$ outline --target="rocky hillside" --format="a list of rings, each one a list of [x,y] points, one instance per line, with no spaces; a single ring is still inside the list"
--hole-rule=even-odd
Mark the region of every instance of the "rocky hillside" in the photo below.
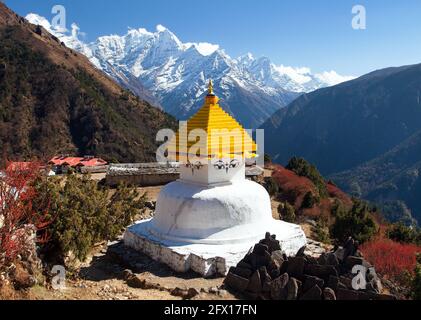
[[[68,48],[55,37],[39,26],[32,25],[0,3],[0,148],[5,156],[16,159],[33,158],[46,158],[58,153],[90,154],[100,156],[106,159],[129,162],[153,160],[156,147],[155,136],[158,129],[172,127],[176,124],[174,119],[124,90],[112,80],[92,65],[87,58]]]
[[[421,193],[421,181],[420,177],[421,163],[421,130],[388,152],[375,159],[350,170],[337,174],[332,177],[337,183],[343,186],[353,194],[359,197],[363,197],[376,202],[382,204],[382,208],[388,218],[393,221],[405,219],[405,222],[411,222],[411,211],[407,208],[411,208],[414,216],[419,222],[421,219],[421,206],[419,202],[419,196]]]
[[[331,174],[352,168],[377,157],[387,152],[421,129],[421,65],[416,65],[380,70],[351,81],[330,88],[326,88],[304,95],[295,101],[286,108],[278,112],[262,126],[266,131],[266,149],[279,163],[285,163],[293,156],[300,156],[315,164],[324,175]]]
[[[421,217],[420,209],[414,200],[419,193],[418,171],[420,159],[421,101],[421,64],[380,70],[351,81],[329,88],[322,89],[300,97],[286,108],[278,112],[262,126],[266,131],[266,150],[280,163],[284,163],[292,156],[303,157],[316,165],[325,176],[331,176],[344,190],[366,198],[382,202],[392,200],[401,202],[412,210],[414,215]]]

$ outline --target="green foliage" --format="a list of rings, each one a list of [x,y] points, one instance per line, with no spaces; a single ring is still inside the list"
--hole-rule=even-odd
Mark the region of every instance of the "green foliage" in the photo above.
[[[280,219],[285,221],[287,222],[294,223],[296,220],[296,216],[294,207],[287,202],[285,203],[281,203],[278,207],[278,211]]]
[[[293,157],[289,162],[286,168],[287,169],[292,171],[298,175],[307,178],[313,182],[317,189],[321,198],[327,198],[328,194],[325,181],[324,179],[315,166],[307,162],[305,159],[301,158]]]
[[[279,186],[273,177],[268,177],[270,178],[266,178],[265,181],[264,186],[268,193],[272,196],[276,196],[279,192]]]
[[[411,292],[412,298],[415,300],[421,300],[421,254],[417,254],[417,263],[416,267],[414,271],[415,274],[412,281]]]
[[[321,218],[316,221],[316,225],[313,229],[314,235],[315,240],[323,243],[328,244],[331,242],[328,224],[326,220],[322,218]]]
[[[406,226],[402,223],[396,223],[389,227],[387,231],[387,236],[388,238],[397,242],[403,243],[407,243],[420,244],[421,242],[421,234],[419,230],[413,227],[410,227]]]
[[[314,207],[315,205],[320,203],[320,198],[312,194],[314,193],[311,192],[307,192],[303,199],[302,206],[303,209],[309,209]]]
[[[335,221],[331,228],[331,236],[340,242],[345,242],[350,236],[361,243],[369,241],[378,231],[378,227],[374,220],[369,208],[367,204],[358,200],[354,200],[354,204],[352,209],[348,211],[339,205],[334,212],[336,217]]]
[[[87,176],[79,177],[75,175],[69,175],[64,179],[39,179],[35,185],[38,195],[35,208],[39,210],[47,205],[54,221],[49,227],[48,231],[51,237],[50,245],[63,257],[70,251],[79,259],[84,260],[92,247],[97,243],[106,240],[113,240],[120,234],[124,228],[132,223],[136,214],[141,213],[144,209],[145,195],[141,196],[136,190],[125,186],[119,186],[113,194],[110,189],[98,187],[97,183]]]

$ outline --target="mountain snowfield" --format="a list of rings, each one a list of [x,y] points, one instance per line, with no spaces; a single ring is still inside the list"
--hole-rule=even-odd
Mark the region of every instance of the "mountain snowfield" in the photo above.
[[[176,35],[162,25],[158,25],[155,32],[150,32],[144,29],[130,29],[125,36],[113,35],[100,37],[92,43],[87,43],[80,39],[82,34],[76,24],[72,24],[72,30],[64,31],[53,28],[47,19],[34,13],[26,15],[26,19],[31,23],[40,25],[57,37],[67,46],[87,56],[94,65],[142,98],[160,107],[180,120],[184,120],[196,112],[201,107],[209,78],[214,81],[216,91],[221,99],[221,106],[236,117],[246,128],[254,128],[259,126],[279,109],[287,105],[302,93],[333,85],[353,79],[352,77],[338,75],[335,71],[313,74],[309,68],[297,68],[274,64],[266,57],[256,58],[250,53],[237,58],[231,58],[218,45],[207,43],[182,43]]]

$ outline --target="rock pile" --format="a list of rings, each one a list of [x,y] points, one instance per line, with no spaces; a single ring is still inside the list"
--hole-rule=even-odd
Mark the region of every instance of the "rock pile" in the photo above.
[[[295,257],[287,257],[282,250],[279,241],[273,236],[268,233],[265,238],[252,249],[237,266],[230,269],[224,283],[227,287],[251,299],[294,300],[395,300],[394,296],[382,294],[382,284],[373,267],[363,257],[358,248],[358,244],[351,239],[342,247],[335,248],[332,252],[324,253],[317,258],[305,254],[305,247],[299,250]],[[351,273],[356,265],[363,272],[357,273]]]

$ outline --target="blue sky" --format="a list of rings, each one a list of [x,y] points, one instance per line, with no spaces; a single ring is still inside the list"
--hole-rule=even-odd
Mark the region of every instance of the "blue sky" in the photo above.
[[[210,0],[206,1],[190,0],[156,0],[152,1],[138,0],[5,0],[6,4],[21,15],[33,12],[52,19],[51,8],[57,4],[65,5],[67,12],[67,24],[77,23],[90,41],[101,35],[126,33],[128,27],[136,28],[143,27],[151,31],[155,30],[156,24],[162,24],[171,30],[184,42],[209,42],[219,44],[232,58],[250,51],[256,56],[269,56],[275,63],[298,67],[306,66],[317,72],[333,70],[345,75],[360,75],[379,68],[417,63],[421,63],[421,0],[353,0]],[[367,12],[367,30],[357,30],[351,28],[352,14],[352,7],[358,4],[365,5]]]

